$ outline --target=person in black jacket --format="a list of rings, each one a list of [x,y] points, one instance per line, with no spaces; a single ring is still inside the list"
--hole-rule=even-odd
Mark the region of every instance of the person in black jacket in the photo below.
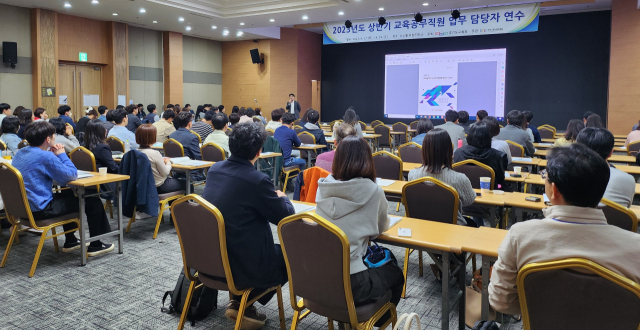
[[[507,156],[505,153],[491,148],[491,141],[492,139],[491,128],[489,124],[482,121],[474,124],[469,130],[467,137],[467,145],[460,148],[454,152],[454,163],[460,162],[469,159],[475,160],[492,168],[495,174],[496,184],[503,184],[508,163]]]
[[[301,132],[308,132],[315,137],[316,144],[321,145],[327,145],[326,139],[323,131],[318,125],[319,117],[319,112],[315,110],[310,108],[305,112],[305,116],[308,122],[302,128]],[[319,154],[328,150],[328,148],[326,147],[322,149],[318,149],[318,154]]]
[[[132,104],[132,105],[127,106],[125,110],[127,111],[128,115],[128,123],[126,127],[131,132],[135,133],[137,129],[141,124],[142,126],[142,122],[138,116],[138,108],[137,106]]]
[[[101,167],[107,167],[107,173],[118,174],[118,164],[114,161],[110,147],[105,142],[107,133],[102,121],[98,119],[88,121],[85,127],[84,144],[85,148],[91,151],[94,155],[97,169]]]
[[[282,219],[295,213],[295,209],[285,194],[275,188],[268,175],[256,170],[254,166],[260,154],[267,135],[263,125],[252,122],[235,124],[229,139],[230,156],[226,161],[214,163],[208,171],[207,182],[201,197],[218,208],[224,218],[226,230],[227,250],[230,265],[236,287],[243,288],[254,288],[249,297],[249,301],[266,288],[284,284],[288,281],[285,261],[280,245],[275,245],[270,224],[277,225]],[[258,312],[253,305],[246,308],[242,324],[251,324],[253,329],[265,324],[266,315]],[[237,317],[241,296],[233,296],[224,315],[233,321]],[[274,296],[275,290],[258,299],[263,306]]]

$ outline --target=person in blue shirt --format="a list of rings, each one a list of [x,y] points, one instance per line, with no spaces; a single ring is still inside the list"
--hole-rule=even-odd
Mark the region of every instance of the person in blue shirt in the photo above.
[[[533,135],[534,139],[533,143],[541,143],[541,137],[537,127],[530,124],[533,118],[533,114],[529,111],[522,111],[525,116],[525,120],[527,121],[527,125],[528,129],[530,129]]]
[[[430,119],[425,118],[421,118],[418,122],[416,129],[416,134],[417,134],[412,140],[412,142],[416,143],[422,146],[423,142],[424,139],[427,133],[434,128],[434,126]]]
[[[282,125],[274,131],[274,137],[279,143],[283,151],[284,167],[297,166],[301,169],[305,169],[306,162],[305,160],[291,156],[293,146],[298,147],[302,144],[293,128],[292,130],[293,122],[296,120],[294,115],[290,113],[285,113],[281,118]]]
[[[18,150],[18,145],[22,140],[17,134],[20,127],[19,119],[15,116],[11,115],[5,117],[0,126],[0,131],[3,133],[0,137],[0,141],[2,141],[11,152],[15,154]]]
[[[67,105],[61,105],[58,109],[57,111],[59,115],[59,117],[69,124],[73,127],[74,131],[76,130],[76,126],[71,117],[71,108]]]
[[[174,132],[169,135],[169,138],[178,141],[183,147],[185,156],[195,160],[202,160],[200,149],[200,143],[197,136],[190,132],[192,125],[192,120],[193,116],[190,112],[186,111],[182,111],[175,117],[174,121],[179,128]]]
[[[51,123],[44,121],[38,121],[28,124],[25,132],[25,137],[29,145],[17,152],[11,164],[22,173],[25,189],[34,220],[39,221],[79,212],[79,205],[78,200],[71,190],[64,190],[60,193],[53,194],[52,189],[53,181],[63,185],[77,178],[77,169],[65,153],[64,147],[60,144],[56,144],[55,137],[56,129]],[[102,235],[111,231],[107,216],[100,198],[96,197],[85,197],[85,211],[91,237]],[[67,252],[81,248],[80,244],[73,231],[78,228],[75,223],[63,225],[64,231],[72,231],[65,234],[65,241],[62,252]],[[90,243],[87,252],[88,256],[93,256],[114,250],[114,245],[103,243],[99,240]]]
[[[117,109],[110,112],[115,124],[115,125],[109,132],[107,137],[114,136],[119,139],[124,143],[129,142],[131,149],[136,149],[140,146],[136,143],[135,134],[127,129],[128,119],[128,115],[126,110],[122,109]]]
[[[103,105],[102,105],[98,107],[98,111],[99,115],[98,119],[102,121],[102,122],[106,122],[107,121],[106,116],[106,112],[108,112],[108,107]]]

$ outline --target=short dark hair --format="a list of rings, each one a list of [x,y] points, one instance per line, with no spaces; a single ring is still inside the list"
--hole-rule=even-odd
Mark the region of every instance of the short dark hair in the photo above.
[[[49,122],[42,120],[31,123],[27,125],[24,132],[24,136],[30,146],[36,147],[42,145],[45,141],[47,137],[52,137],[56,132],[56,128]]]
[[[44,112],[46,112],[45,108],[39,107],[34,110],[34,115],[39,118],[41,117]]]
[[[174,105],[172,104],[168,104],[167,107],[167,109],[173,109],[174,107]]]
[[[130,114],[134,112],[133,111],[138,109],[138,107],[136,105],[132,104],[130,105],[125,108],[126,112]]]
[[[97,111],[98,110],[92,109],[86,112],[87,117],[88,116],[93,116],[97,118],[98,116],[99,118],[99,112]]]
[[[425,170],[431,173],[436,174],[441,173],[443,167],[452,169],[453,147],[450,136],[447,131],[439,128],[435,128],[427,133],[423,141],[422,150],[422,160]]]
[[[190,123],[192,119],[192,115],[190,112],[186,111],[181,111],[177,116],[174,121],[175,121],[177,126],[180,128],[187,127],[189,123]]]
[[[240,117],[239,113],[231,113],[229,116],[229,123],[231,123],[231,125],[234,125],[239,122],[240,118]]]
[[[336,149],[332,166],[332,174],[335,179],[341,181],[348,181],[355,178],[367,178],[376,183],[376,175],[375,166],[373,161],[372,152],[368,142],[364,138],[360,138],[356,136],[348,136],[339,143],[339,147]]]
[[[312,124],[316,124],[319,120],[320,116],[319,112],[311,108],[307,110],[307,121]]]
[[[218,110],[222,112],[224,109],[225,108],[224,105],[219,105],[218,108]]]
[[[57,111],[59,115],[65,115],[66,113],[71,111],[71,110],[70,106],[66,105],[62,105],[58,107]]]
[[[220,112],[222,113],[216,113],[213,115],[211,120],[213,125],[214,129],[219,130],[223,129],[227,123],[228,125],[229,120],[228,116],[224,113]]]
[[[358,124],[358,118],[355,110],[353,107],[349,107],[345,112],[345,113],[343,117],[345,123],[350,124],[350,125],[355,127],[356,124]]]
[[[580,131],[581,132],[577,135],[576,142],[584,145],[598,154],[604,159],[607,159],[611,153],[614,147],[615,143],[615,139],[613,134],[608,130],[603,128],[587,127]]]
[[[136,143],[143,147],[147,147],[154,144],[157,138],[157,131],[156,127],[151,124],[144,124],[140,126],[136,129],[135,137]]]
[[[112,122],[114,121],[113,117],[113,113],[116,111],[113,109],[112,109],[108,111],[106,115],[106,121]]]
[[[566,132],[565,131],[564,138],[568,141],[575,141],[578,135],[582,129],[584,129],[585,125],[584,125],[583,121],[582,121],[578,119],[573,119],[569,121]]]
[[[144,105],[140,103],[138,105],[137,103],[137,108],[144,107]]]
[[[602,120],[600,116],[596,114],[593,114],[587,118],[586,125],[584,126],[588,127],[605,128],[605,127]]]
[[[528,111],[524,111],[521,113],[523,113],[528,124],[529,123],[532,121],[533,117],[533,116],[532,112]]]
[[[105,142],[106,136],[106,129],[103,123],[98,119],[93,119],[88,122],[85,127],[84,138],[84,145],[88,150],[92,151],[97,145]]]
[[[33,118],[33,111],[30,109],[24,109],[20,114],[18,117],[20,122],[20,125],[27,125],[33,121],[32,116]]]
[[[243,107],[241,107],[238,112],[238,113],[240,116],[244,116],[245,114],[245,108]]]
[[[576,143],[568,147],[560,148],[552,148],[549,152],[547,158],[547,179],[550,183],[554,183],[567,204],[574,206],[596,208],[600,202],[606,190],[610,176],[610,170],[606,161],[598,154],[581,143]]]
[[[583,116],[583,120],[587,120],[589,116],[594,115],[595,113],[591,111],[586,111],[588,112],[585,112]]]
[[[186,108],[190,107],[191,105],[190,104],[186,104],[185,107]]]
[[[484,121],[480,121],[469,128],[468,134],[466,139],[468,144],[477,148],[481,148],[483,149],[487,148],[491,148],[492,134],[492,125]]]
[[[217,113],[213,110],[208,110],[210,111],[205,112],[204,120],[207,121],[211,121],[215,115]]]
[[[524,122],[524,117],[523,113],[517,110],[511,110],[507,115],[507,120],[509,125],[513,125],[521,128]]]
[[[106,111],[109,108],[106,106],[102,105],[98,107],[98,111],[100,115],[103,115]]]
[[[271,120],[274,121],[279,121],[284,113],[284,110],[280,108],[279,108],[271,111]]]
[[[245,110],[245,114],[247,117],[251,117],[255,116],[255,112],[253,108],[250,107]]]
[[[56,117],[57,118],[52,118],[48,121],[52,124],[56,131],[55,133],[59,135],[64,135],[66,132],[66,123],[62,118]]]
[[[484,118],[488,116],[488,112],[485,110],[479,110],[476,114],[476,120],[479,121],[483,120]]]
[[[19,119],[15,116],[11,115],[4,118],[0,127],[0,131],[4,134],[14,134],[18,132],[20,125]]]
[[[295,98],[295,94],[291,93],[291,94],[288,95],[290,96],[294,96]]]
[[[249,160],[254,159],[262,147],[267,138],[267,134],[263,126],[252,122],[246,122],[234,126],[229,138],[229,148],[232,155]]]
[[[5,103],[0,103],[0,114],[6,110],[11,109],[11,106],[9,104]]]
[[[290,124],[294,122],[296,120],[294,115],[288,112],[284,114],[283,113],[282,120],[283,124]]]
[[[491,126],[490,127],[490,132],[493,138],[494,137],[500,134],[500,125],[496,117],[491,116],[487,116],[481,121],[486,123]],[[480,122],[478,122],[474,124],[474,126],[479,123]]]
[[[449,110],[445,112],[445,118],[447,122],[454,122],[458,120],[459,118],[459,117],[458,113],[454,110]]]
[[[467,111],[461,110],[463,111],[458,111],[459,121],[459,123],[467,123],[469,120],[469,115]]]
[[[115,124],[121,124],[123,121],[127,116],[127,111],[123,109],[115,109],[115,111],[111,111],[108,113],[112,113],[112,117]]]
[[[416,134],[421,134],[426,133],[433,129],[435,127],[434,126],[430,119],[424,118],[420,118],[417,124],[416,130]]]
[[[116,111],[118,109],[125,109],[124,105],[117,105],[116,107]]]
[[[232,113],[236,113],[239,112],[239,107],[237,106],[233,106],[232,111]]]
[[[262,109],[260,108],[256,108],[255,111],[256,115],[258,116],[262,116]]]
[[[149,113],[153,113],[153,111],[157,110],[157,108],[155,104],[150,104],[147,107],[147,111],[148,109]]]
[[[168,119],[175,118],[176,115],[174,110],[169,109],[165,111],[164,110],[162,117],[162,118],[166,120]]]

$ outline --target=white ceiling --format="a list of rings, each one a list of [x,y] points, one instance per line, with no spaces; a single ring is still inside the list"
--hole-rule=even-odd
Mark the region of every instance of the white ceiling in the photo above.
[[[265,38],[257,34],[246,33],[240,38],[236,33],[251,28],[278,27],[290,27],[294,25],[384,16],[391,16],[422,12],[448,11],[452,9],[502,5],[536,1],[492,0],[98,0],[99,4],[92,4],[92,0],[0,0],[0,3],[23,7],[51,9],[61,13],[101,20],[125,22],[131,25],[155,30],[180,32],[189,35],[221,41],[243,39]],[[595,0],[595,2],[585,4],[549,7],[543,7],[542,14],[553,14],[611,9],[611,0]],[[311,31],[321,33],[321,28],[312,28]],[[72,5],[70,9],[63,6],[66,2]],[[230,31],[228,36],[222,35],[225,30]],[[178,17],[184,17],[184,22],[179,22]],[[141,8],[145,9],[146,13],[140,13]],[[186,30],[187,26],[191,27],[190,31]],[[302,19],[306,15],[308,19]]]

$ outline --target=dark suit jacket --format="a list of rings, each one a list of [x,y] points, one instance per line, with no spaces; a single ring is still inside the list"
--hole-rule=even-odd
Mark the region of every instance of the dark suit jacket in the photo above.
[[[140,211],[157,218],[159,211],[158,205],[159,199],[149,159],[144,153],[136,150],[132,150],[124,154],[118,174],[129,175],[130,179],[124,182],[122,186],[123,215],[129,218],[133,216],[134,208]]]
[[[269,176],[256,170],[249,161],[232,155],[228,160],[216,163],[209,169],[206,185],[203,192],[202,197],[218,208],[224,218],[229,260],[235,284],[239,288],[266,288],[281,284],[282,278],[287,277],[282,272],[282,258],[277,255],[271,228],[269,223],[276,225],[284,218],[295,213],[293,205],[286,197],[278,197]]]
[[[295,117],[297,120],[300,116],[301,109],[300,104],[298,101],[294,101],[294,105]],[[291,103],[290,105],[289,101],[286,107],[287,112],[290,112],[291,108]]]
[[[126,128],[132,132],[135,133],[138,127],[142,125],[140,118],[138,118],[138,116],[132,114],[128,114],[128,120],[129,120],[127,125]]]
[[[200,150],[199,141],[197,137],[185,128],[179,128],[178,130],[170,134],[168,137],[175,140],[182,144],[184,151],[185,156],[195,160],[202,160]]]
[[[496,184],[503,184],[508,163],[507,155],[501,151],[491,148],[476,148],[475,146],[468,145],[458,148],[454,153],[454,163],[460,162],[469,159],[475,160],[492,168],[495,174]]]
[[[109,146],[104,143],[100,143],[91,151],[94,155],[96,163],[97,168],[103,167],[107,167],[107,173],[117,174],[119,169],[118,164],[114,160],[112,156],[112,152]]]

